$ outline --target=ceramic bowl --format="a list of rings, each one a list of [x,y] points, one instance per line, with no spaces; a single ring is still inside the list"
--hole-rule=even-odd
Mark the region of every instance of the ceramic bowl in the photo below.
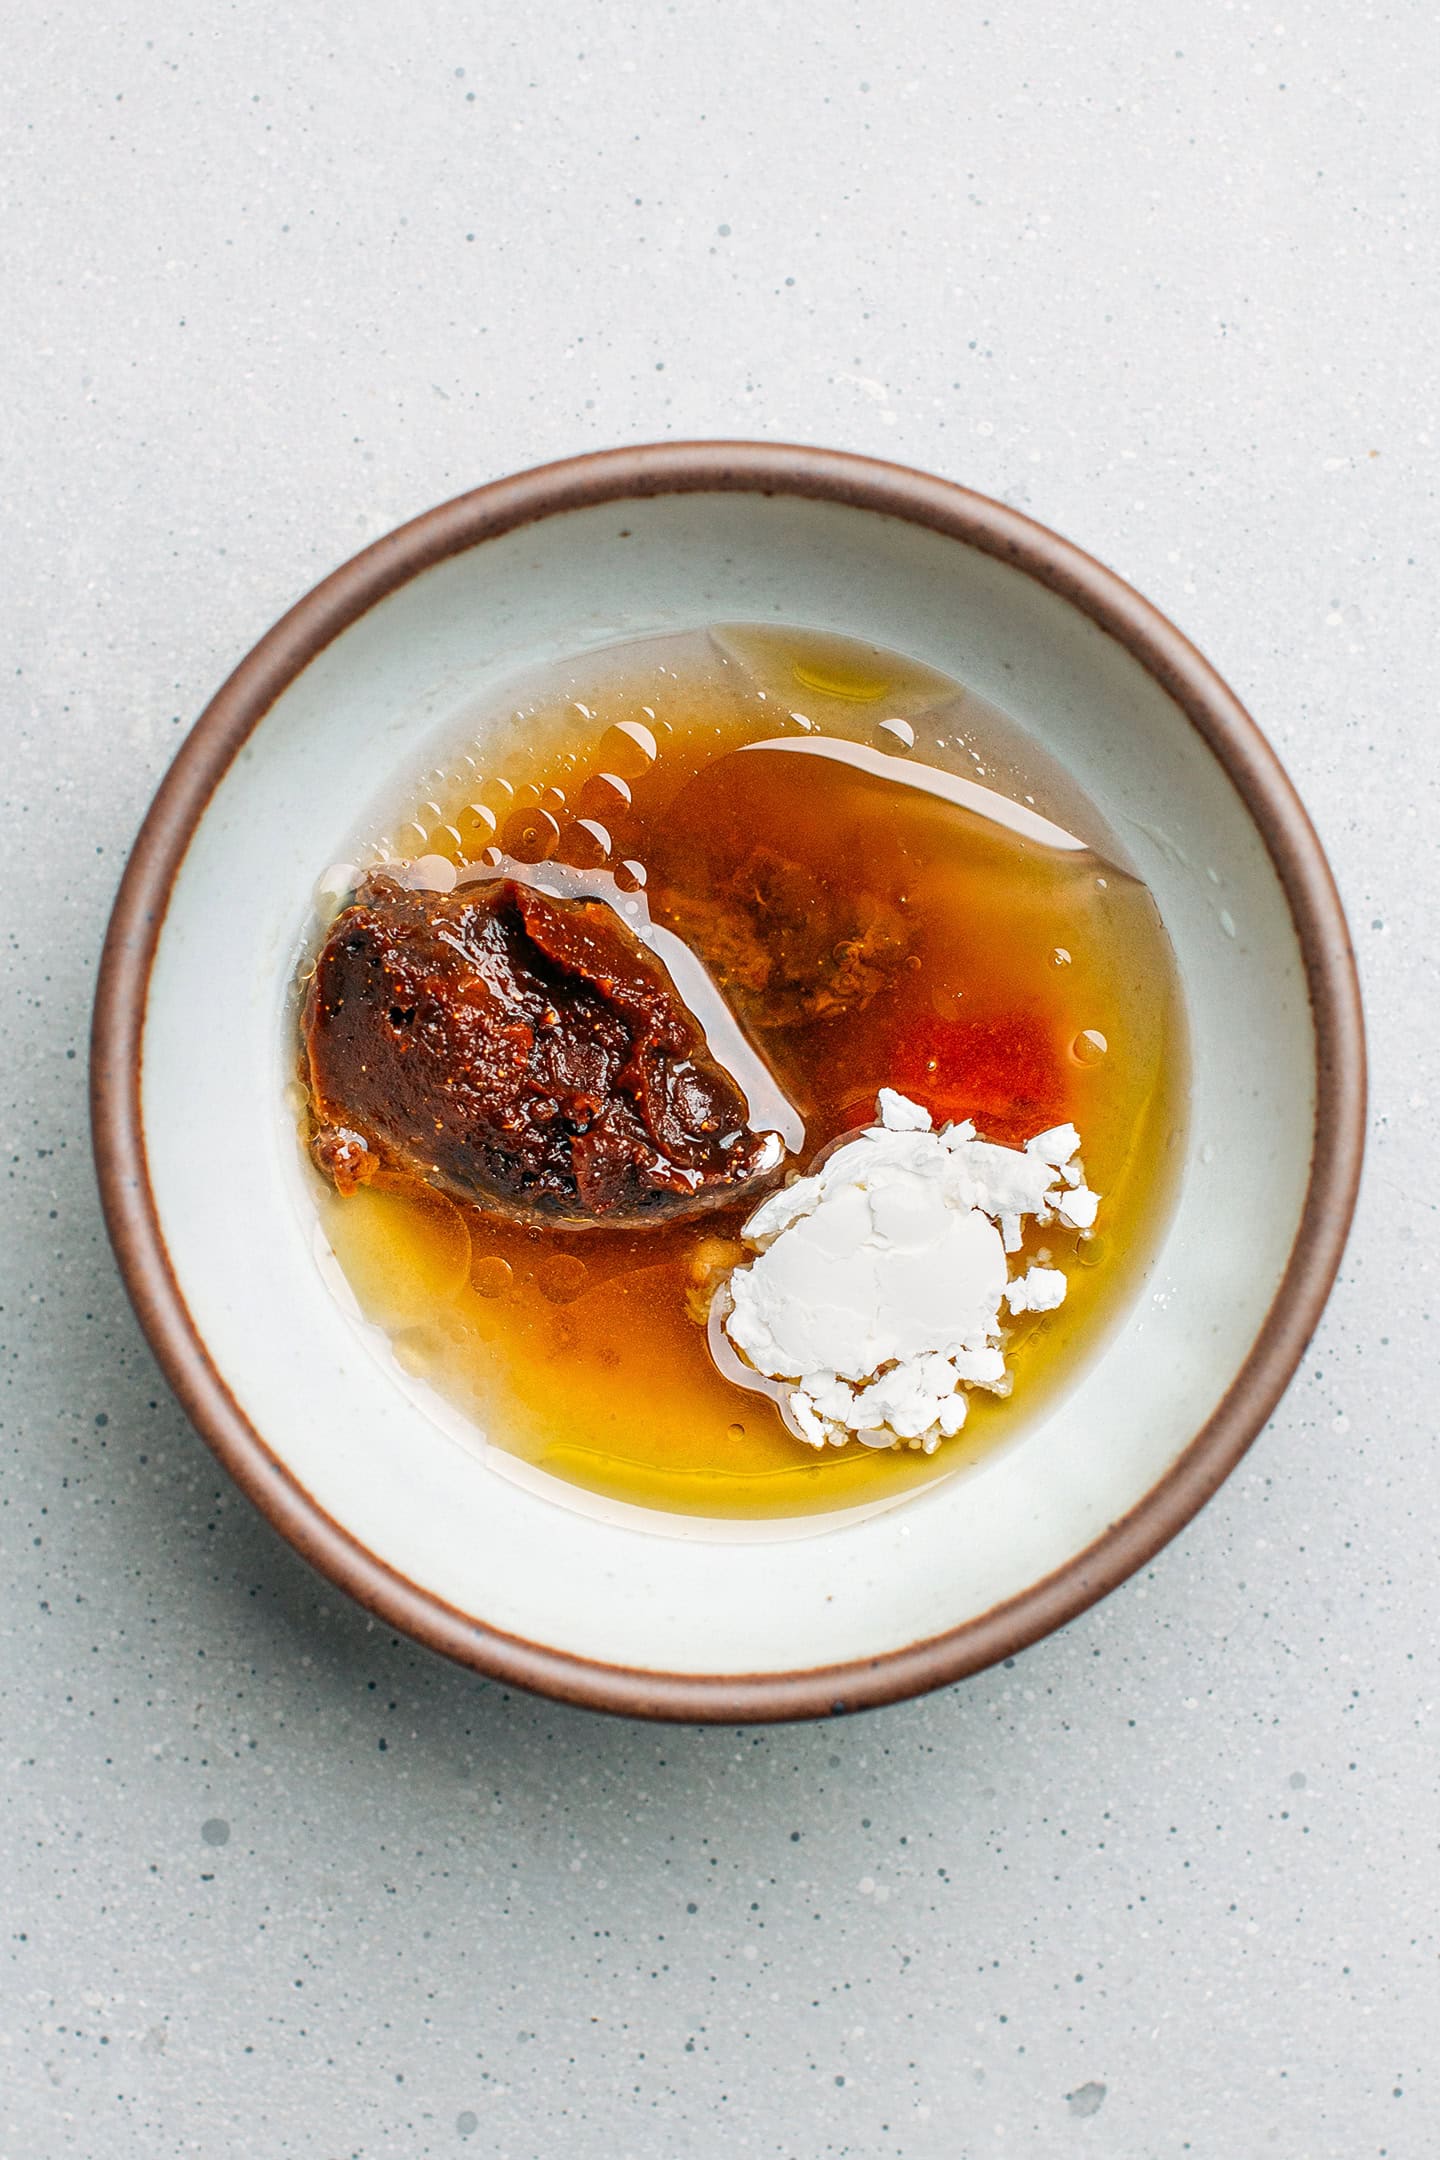
[[[140,1320],[186,1411],[240,1485],[299,1552],[388,1623],[487,1674],[596,1708],[730,1722],[847,1712],[950,1682],[1021,1648],[1087,1606],[1147,1560],[1215,1490],[1270,1415],[1315,1325],[1338,1265],[1359,1175],[1364,1085],[1362,1020],[1345,922],[1320,846],[1277,760],[1229,690],[1184,638],[1116,576],[1020,514],[938,479],[835,452],[720,442],[618,450],[519,475],[442,505],[369,548],[307,595],[242,661],[191,733],[152,806],[126,872],[104,953],[94,1030],[92,1114],[110,1235]],[[1193,1042],[1193,1108],[1176,1212],[1144,1289],[1099,1356],[1022,1440],[887,1511],[773,1542],[757,1527],[709,1537],[519,1485],[415,1397],[327,1283],[284,1087],[294,1061],[288,995],[318,873],[420,740],[524,669],[645,632],[766,618],[863,637],[945,670],[1014,716],[1072,772],[1125,842],[1156,897],[1178,957]]]

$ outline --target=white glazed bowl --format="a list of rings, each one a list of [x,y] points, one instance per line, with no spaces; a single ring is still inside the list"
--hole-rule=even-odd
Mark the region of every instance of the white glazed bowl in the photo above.
[[[1228,690],[1178,633],[1111,573],[1016,513],[936,479],[832,452],[712,442],[617,451],[527,473],[437,508],[342,567],[261,639],[196,725],[150,810],[119,895],[101,970],[92,1072],[97,1157],[110,1232],[142,1324],[194,1422],[253,1500],[311,1562],[396,1626],[488,1674],[595,1706],[642,1714],[730,1721],[850,1711],[955,1679],[1033,1640],[1115,1585],[1180,1528],[1228,1472],[1272,1410],[1315,1324],[1337,1267],[1359,1177],[1364,1094],[1362,1021],[1344,919],[1316,838],[1274,757]],[[1124,839],[1155,895],[1177,953],[1193,1041],[1189,1150],[1169,1234],[1139,1301],[1074,1387],[1018,1443],[889,1511],[774,1544],[760,1530],[708,1540],[569,1506],[501,1475],[387,1372],[323,1277],[296,1167],[287,994],[317,872],[422,737],[523,669],[647,631],[764,617],[864,637],[954,675],[1014,716],[1066,765]]]

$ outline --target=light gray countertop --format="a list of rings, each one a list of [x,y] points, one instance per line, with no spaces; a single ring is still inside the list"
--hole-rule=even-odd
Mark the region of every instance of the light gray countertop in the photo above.
[[[0,1495],[5,1564],[1,2156],[670,2160],[672,2155],[1419,2160],[1440,2151],[1436,1683],[1436,842],[1437,41],[1429,3],[1023,8],[944,0],[815,12],[775,4],[321,9],[138,1],[119,12],[19,0],[0,77],[5,167],[3,1081]],[[1326,1321],[1278,1416],[1198,1523],[1102,1607],[1009,1665],[935,1698],[829,1727],[698,1731],[616,1723],[506,1694],[395,1640],[308,1572],[232,1492],[162,1385],[117,1281],[91,1183],[84,1095],[88,1006],[108,903],[146,801],[186,729],[232,661],[321,573],[396,522],[477,481],[583,447],[688,433],[825,441],[936,469],[1026,508],[1116,566],[1192,634],[1256,711],[1315,814],[1349,907],[1370,1005],[1374,1134],[1357,1233]]]

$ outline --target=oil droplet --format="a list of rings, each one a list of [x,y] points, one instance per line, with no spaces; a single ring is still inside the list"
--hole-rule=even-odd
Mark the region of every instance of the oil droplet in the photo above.
[[[462,847],[473,857],[492,841],[497,828],[497,820],[494,812],[482,802],[468,804],[458,815],[457,827]]]
[[[414,1198],[363,1186],[342,1202],[348,1255],[346,1271],[362,1305],[398,1328],[422,1321],[461,1293],[470,1273],[470,1233],[460,1209],[436,1193]]]
[[[414,1377],[424,1377],[438,1366],[444,1354],[443,1340],[435,1328],[425,1322],[397,1331],[393,1338],[394,1356],[402,1369]]]
[[[480,1297],[490,1299],[497,1299],[509,1295],[513,1282],[513,1274],[510,1264],[500,1256],[487,1256],[477,1261],[471,1275],[472,1286]]]
[[[881,738],[880,747],[891,752],[906,752],[914,746],[915,734],[913,727],[903,719],[896,717],[880,722],[877,732]]]
[[[1107,1038],[1097,1030],[1087,1029],[1078,1033],[1071,1045],[1071,1054],[1075,1061],[1083,1066],[1093,1066],[1101,1062],[1108,1052]]]
[[[743,1423],[733,1422],[727,1428],[727,1437],[732,1441],[738,1441],[744,1438],[746,1429]]]
[[[1072,958],[1071,953],[1065,947],[1056,947],[1052,954],[1052,963],[1058,967],[1070,965]]]
[[[1074,1256],[1077,1264],[1087,1269],[1099,1267],[1108,1256],[1109,1248],[1107,1240],[1100,1234],[1090,1234],[1079,1239]]]
[[[647,872],[645,866],[637,860],[627,859],[621,861],[615,868],[614,875],[617,886],[624,891],[633,892],[643,889],[647,880]]]
[[[344,901],[353,891],[359,876],[356,864],[339,862],[331,865],[324,871],[316,886],[317,901]]]
[[[544,810],[533,807],[516,811],[506,823],[502,837],[505,852],[519,862],[535,863],[547,860],[555,853],[560,837],[560,829],[554,817]]]
[[[568,1304],[583,1294],[588,1284],[588,1271],[584,1261],[575,1256],[562,1254],[546,1259],[538,1270],[537,1281],[542,1295],[553,1304]]]
[[[792,669],[795,680],[803,687],[825,695],[856,702],[873,702],[884,696],[891,687],[890,679],[856,669],[842,670],[833,666],[823,666],[810,662],[794,662]]]
[[[619,774],[602,771],[590,776],[581,788],[576,804],[577,810],[583,815],[593,817],[602,822],[611,822],[631,806],[632,796],[628,782]]]
[[[623,720],[607,729],[599,744],[599,755],[605,769],[616,773],[628,781],[638,778],[650,770],[659,751],[654,733],[643,721]]]
[[[562,789],[552,784],[546,787],[539,797],[540,807],[554,815],[558,815],[565,805],[565,795]]]
[[[564,837],[564,860],[577,869],[598,869],[608,860],[612,844],[609,832],[596,819],[578,818],[568,828]]]
[[[513,801],[515,794],[514,786],[504,776],[497,776],[488,783],[488,790],[495,795],[502,808]]]
[[[411,877],[418,889],[442,893],[452,890],[456,881],[455,865],[445,857],[435,853],[428,853],[419,857],[412,866]]]
[[[513,806],[515,810],[529,809],[540,804],[542,799],[542,790],[536,783],[526,782],[513,791]]]

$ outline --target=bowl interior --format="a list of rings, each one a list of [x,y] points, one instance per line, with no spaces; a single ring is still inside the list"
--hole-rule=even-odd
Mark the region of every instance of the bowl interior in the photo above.
[[[876,1658],[960,1626],[1050,1576],[1143,1500],[1218,1406],[1263,1324],[1299,1229],[1313,1145],[1316,1047],[1302,958],[1285,894],[1244,801],[1182,711],[1134,657],[1071,602],[978,548],[866,508],[750,492],[661,496],[568,510],[471,548],[419,574],[341,633],[283,690],[215,789],[174,882],[159,941],[144,1020],[141,1112],[154,1198],[174,1278],[232,1398],[291,1478],[370,1555],[458,1614],[553,1652],[649,1672],[766,1675]],[[636,1522],[522,1485],[413,1387],[328,1282],[283,1088],[292,1063],[288,993],[315,882],[390,778],[413,771],[418,744],[524,669],[630,636],[729,619],[776,620],[872,639],[952,674],[1012,715],[1069,768],[1125,842],[1157,899],[1178,957],[1192,1033],[1192,1111],[1178,1205],[1157,1263],[1127,1319],[1051,1414],[1007,1450],[889,1511],[775,1542],[759,1527]]]

